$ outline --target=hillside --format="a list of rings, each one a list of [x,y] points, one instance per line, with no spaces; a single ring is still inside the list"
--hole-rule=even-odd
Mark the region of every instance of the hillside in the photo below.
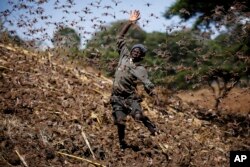
[[[203,108],[192,105],[186,100],[173,95],[162,102],[161,106],[154,106],[150,103],[151,99],[146,96],[142,105],[146,113],[159,128],[162,134],[152,137],[145,127],[128,117],[127,121],[126,138],[127,142],[133,146],[121,153],[119,149],[116,128],[113,124],[111,114],[111,107],[108,102],[111,90],[112,81],[95,72],[87,70],[75,63],[69,63],[55,56],[35,53],[16,47],[0,44],[0,166],[28,166],[32,167],[55,166],[110,166],[114,167],[123,166],[208,166],[229,166],[229,150],[250,150],[249,129],[250,120],[249,113],[244,115],[219,113],[214,113],[204,107]],[[90,150],[86,141],[90,142]]]

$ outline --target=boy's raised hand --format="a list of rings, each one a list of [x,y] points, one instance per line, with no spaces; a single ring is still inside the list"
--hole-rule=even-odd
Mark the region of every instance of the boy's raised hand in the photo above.
[[[129,20],[132,22],[135,22],[140,19],[140,14],[139,10],[133,10],[135,11],[131,11],[130,14]]]

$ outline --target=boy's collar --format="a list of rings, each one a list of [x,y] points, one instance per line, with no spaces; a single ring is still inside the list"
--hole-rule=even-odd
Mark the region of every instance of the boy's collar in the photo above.
[[[137,62],[135,62],[134,63],[133,58],[129,58],[130,63],[136,65],[136,66],[141,65],[141,61]]]

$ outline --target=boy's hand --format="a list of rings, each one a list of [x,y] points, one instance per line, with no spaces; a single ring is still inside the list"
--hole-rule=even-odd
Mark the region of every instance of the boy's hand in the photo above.
[[[133,10],[135,11],[131,11],[130,14],[129,21],[134,22],[135,22],[140,19],[140,14],[139,10]]]
[[[157,106],[161,105],[160,104],[160,102],[158,96],[156,94],[152,97],[154,98],[153,104]]]

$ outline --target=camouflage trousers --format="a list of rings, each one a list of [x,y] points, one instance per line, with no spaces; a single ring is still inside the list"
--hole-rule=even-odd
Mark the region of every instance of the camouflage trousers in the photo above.
[[[125,97],[114,95],[112,95],[111,98],[110,102],[112,106],[113,111],[112,115],[114,119],[114,123],[117,124],[125,124],[125,119],[127,115],[131,115],[135,120],[140,120],[140,117],[144,116],[143,115],[143,111],[141,107],[140,102],[142,101],[141,98],[140,98],[135,95],[131,95],[125,98]]]
[[[121,145],[126,141],[124,141],[125,135],[125,119],[127,115],[131,115],[135,120],[140,122],[144,124],[152,134],[153,134],[156,132],[156,128],[154,124],[150,121],[148,117],[144,115],[140,103],[143,100],[135,95],[131,95],[125,98],[125,97],[114,95],[112,95],[110,101],[113,110],[112,114],[114,121],[118,128],[118,131],[119,141]]]

